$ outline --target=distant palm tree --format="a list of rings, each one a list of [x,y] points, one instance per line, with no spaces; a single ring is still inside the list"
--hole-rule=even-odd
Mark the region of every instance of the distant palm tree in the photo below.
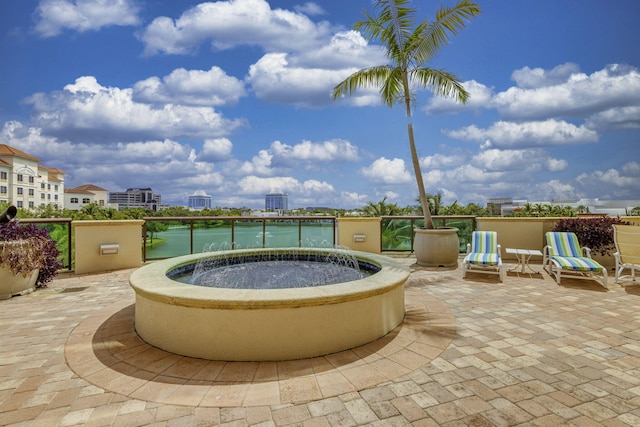
[[[576,209],[579,214],[589,213],[590,212],[589,207],[588,207],[584,205],[578,205]]]
[[[536,203],[532,208],[532,212],[534,215],[535,216],[543,216],[543,212],[545,211],[544,205],[540,203]]]
[[[356,72],[334,87],[332,94],[334,99],[343,96],[352,94],[356,89],[373,86],[379,88],[382,102],[390,107],[397,103],[404,104],[408,121],[408,134],[413,167],[427,228],[434,228],[426,194],[415,143],[412,122],[412,105],[415,101],[414,89],[429,89],[437,96],[451,97],[462,103],[466,103],[469,95],[456,76],[441,69],[424,67],[449,41],[451,36],[455,35],[465,27],[465,23],[480,12],[480,6],[469,0],[461,0],[453,7],[441,6],[432,22],[426,19],[415,25],[416,10],[408,6],[410,0],[374,0],[374,8],[380,11],[376,17],[365,13],[366,20],[355,23],[354,28],[361,31],[369,40],[379,40],[384,46],[390,64],[370,67]]]
[[[382,200],[376,203],[370,202],[362,208],[362,212],[367,216],[374,217],[389,216],[398,215],[401,213],[401,209],[394,203],[387,203],[387,197],[384,197]]]

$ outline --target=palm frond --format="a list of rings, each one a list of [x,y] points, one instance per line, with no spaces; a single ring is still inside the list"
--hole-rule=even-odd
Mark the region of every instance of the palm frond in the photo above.
[[[431,90],[435,95],[449,98],[453,98],[459,102],[466,103],[469,97],[469,94],[456,76],[451,73],[441,69],[423,68],[416,68],[409,71],[410,82],[414,85]]]
[[[417,31],[413,34],[420,35],[417,39],[421,42],[415,49],[415,56],[417,64],[423,64],[434,58],[443,47],[449,44],[451,37],[455,35],[460,31],[465,28],[466,23],[470,21],[474,16],[480,13],[480,8],[476,3],[469,0],[459,0],[455,6],[449,7],[442,5],[436,13],[434,21],[429,22],[425,20],[416,27],[416,30],[420,29],[421,33]]]
[[[401,69],[396,67],[397,68],[389,68],[389,73],[380,88],[381,100],[387,105],[391,107],[394,104],[402,101],[405,94],[403,82],[403,77],[404,73]]]
[[[359,70],[352,74],[332,89],[332,97],[335,99],[347,95],[352,95],[358,88],[377,87],[381,88],[391,71],[391,67],[387,65],[382,65]]]

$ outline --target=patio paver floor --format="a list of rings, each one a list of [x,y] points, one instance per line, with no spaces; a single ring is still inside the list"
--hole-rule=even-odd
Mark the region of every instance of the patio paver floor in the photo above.
[[[463,280],[461,269],[434,270],[414,266],[414,258],[398,258],[413,269],[405,290],[407,315],[403,324],[387,336],[362,347],[322,357],[286,362],[233,362],[207,361],[179,356],[156,349],[138,338],[133,329],[134,294],[128,285],[129,270],[82,276],[63,275],[50,285],[31,294],[0,302],[0,425],[49,426],[100,425],[183,425],[336,426],[340,425],[493,426],[640,426],[640,287],[622,287],[612,282],[608,292],[594,282],[566,280],[559,286],[548,276],[510,273],[502,284],[494,276],[471,274]]]

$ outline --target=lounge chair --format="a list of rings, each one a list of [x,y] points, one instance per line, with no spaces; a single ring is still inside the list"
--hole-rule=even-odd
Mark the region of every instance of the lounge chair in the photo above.
[[[569,232],[547,232],[545,236],[547,244],[544,248],[543,253],[543,267],[547,270],[550,275],[554,276],[559,285],[562,277],[581,279],[597,280],[607,290],[607,270],[600,264],[591,258],[590,249],[585,247],[581,247],[575,233]]]
[[[614,254],[616,264],[615,271],[615,282],[627,282],[635,284],[640,284],[640,278],[636,280],[636,270],[640,271],[640,227],[632,225],[622,225],[614,224],[614,240],[616,251]],[[630,275],[623,275],[624,270],[630,269]]]
[[[497,274],[501,283],[504,279],[504,270],[502,264],[500,246],[497,242],[497,233],[490,231],[474,231],[472,235],[472,240],[471,244],[467,244],[467,253],[463,261],[463,277],[466,277],[468,272],[475,272],[491,274]]]

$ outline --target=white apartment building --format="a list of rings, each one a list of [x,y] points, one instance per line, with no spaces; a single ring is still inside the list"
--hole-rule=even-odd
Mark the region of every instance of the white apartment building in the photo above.
[[[94,203],[101,207],[108,207],[116,209],[118,208],[118,204],[109,204],[108,199],[109,191],[105,189],[92,184],[86,184],[73,188],[64,190],[64,208],[72,210],[79,210],[83,207],[92,203]]]
[[[39,164],[41,160],[6,144],[0,144],[0,203],[6,203],[22,209],[32,209],[49,205],[60,209],[64,208],[64,177],[66,173],[59,169],[46,167]]]

